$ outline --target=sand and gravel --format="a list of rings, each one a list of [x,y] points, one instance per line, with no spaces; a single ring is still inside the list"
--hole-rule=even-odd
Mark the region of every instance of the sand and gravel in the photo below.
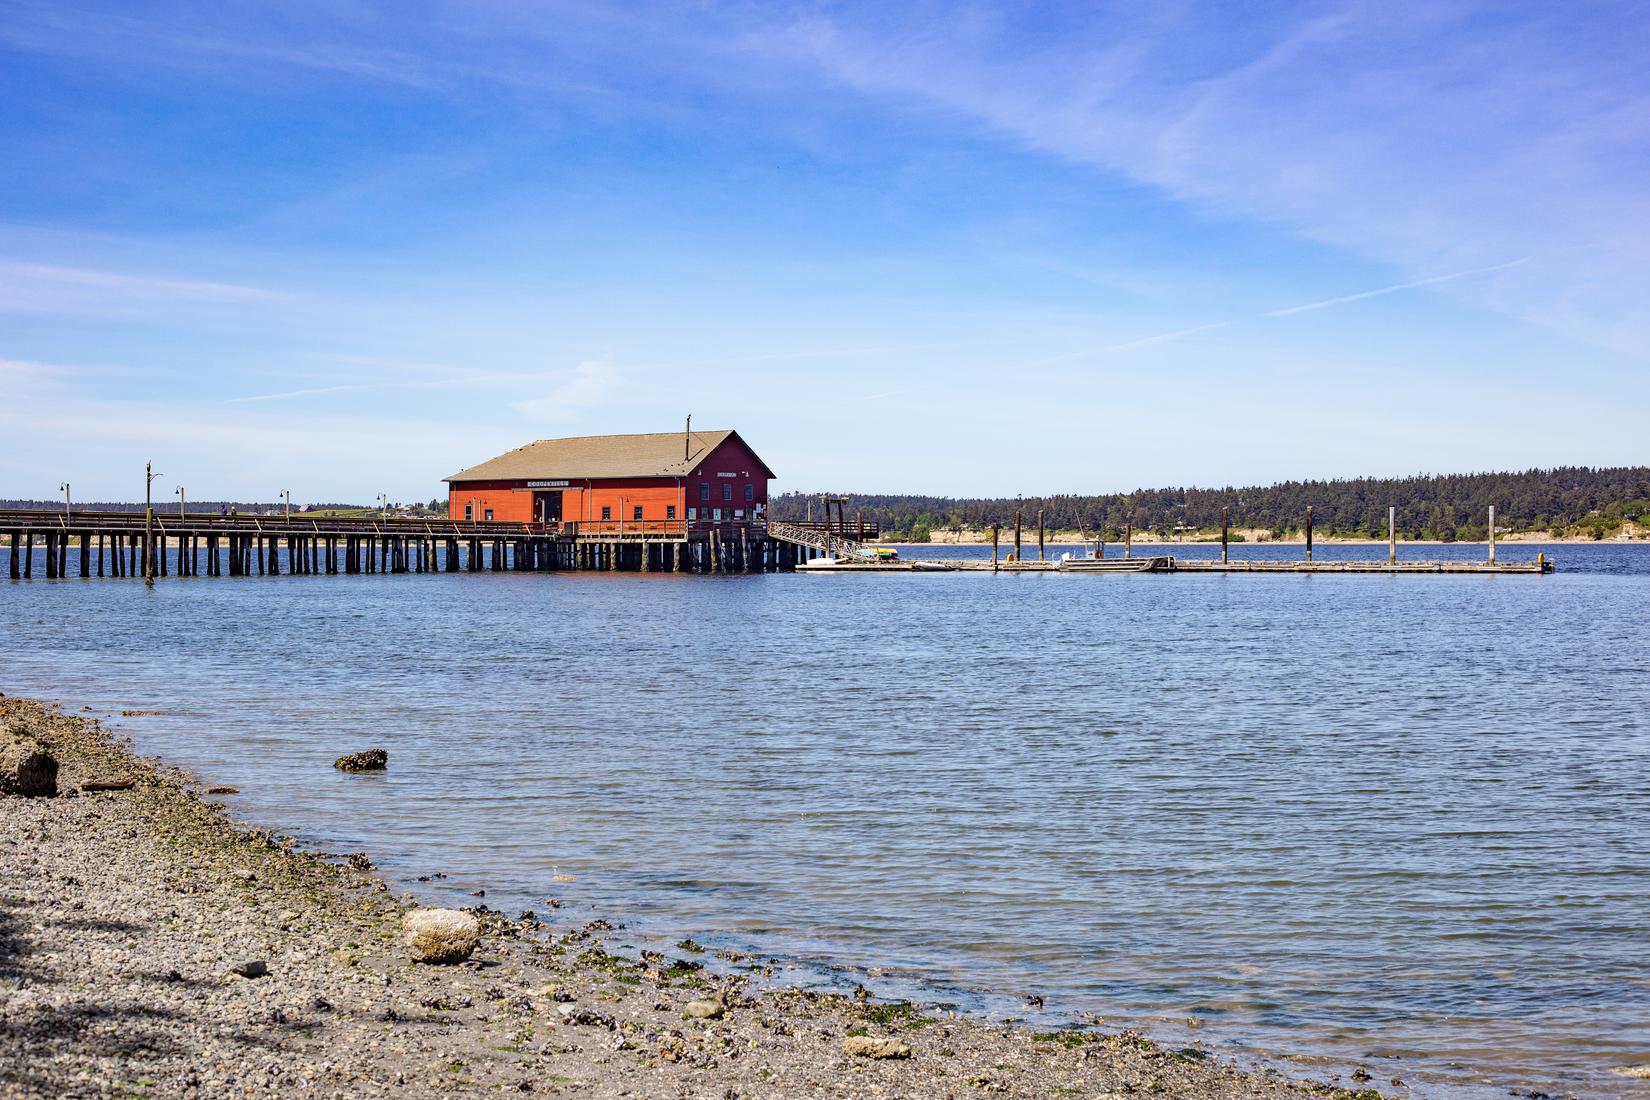
[[[909,1004],[795,991],[753,992],[742,976],[711,967],[689,941],[679,957],[624,958],[604,951],[605,921],[576,925],[473,908],[484,933],[467,962],[437,966],[412,961],[401,924],[413,904],[364,867],[303,849],[289,838],[240,827],[197,779],[137,755],[109,728],[30,700],[0,697],[0,725],[25,730],[49,747],[61,765],[57,797],[0,796],[0,1097],[427,1097],[526,1093],[588,1097],[910,1097],[1376,1098],[1382,1095],[1234,1068],[1196,1049],[1172,1050],[1133,1033],[1077,1030],[1048,1033],[953,1016],[933,1018]],[[124,785],[130,788],[82,793],[82,784]]]

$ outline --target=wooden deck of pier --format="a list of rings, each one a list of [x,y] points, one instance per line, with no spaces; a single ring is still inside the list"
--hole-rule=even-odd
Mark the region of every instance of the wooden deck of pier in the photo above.
[[[597,570],[612,571],[727,573],[786,570],[824,551],[804,542],[778,537],[756,524],[689,524],[679,521],[592,521],[546,524],[401,518],[345,518],[305,514],[225,515],[208,513],[0,510],[0,538],[10,542],[9,573],[12,580],[33,578],[37,543],[43,550],[45,578],[279,575]],[[796,525],[812,540],[849,546],[876,537],[875,525]]]

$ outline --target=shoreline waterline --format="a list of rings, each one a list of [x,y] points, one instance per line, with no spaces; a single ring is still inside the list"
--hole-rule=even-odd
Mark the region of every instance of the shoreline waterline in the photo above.
[[[1193,1046],[1174,1051],[1136,1033],[1078,1029],[1039,1033],[897,1003],[790,989],[758,990],[744,958],[704,967],[703,948],[684,938],[678,959],[619,957],[602,946],[615,935],[611,920],[523,914],[519,919],[476,905],[486,933],[475,960],[453,968],[413,965],[398,942],[400,917],[413,906],[410,895],[393,896],[364,853],[340,863],[277,832],[244,826],[188,772],[161,764],[99,722],[32,699],[0,695],[0,720],[46,746],[61,763],[57,798],[0,797],[6,833],[26,840],[0,856],[0,943],[0,1085],[24,1095],[77,1095],[152,1077],[170,1094],[210,1096],[234,1081],[253,1095],[324,1093],[336,1087],[396,1087],[402,1095],[449,1095],[509,1088],[611,1097],[664,1086],[750,1095],[825,1096],[880,1086],[927,1096],[966,1085],[1006,1095],[1150,1091],[1216,1100],[1368,1097],[1369,1091],[1288,1079],[1271,1067],[1243,1071]],[[855,1036],[886,1039],[906,1051],[886,1059],[844,1053]],[[125,789],[86,794],[81,784],[112,779]],[[711,1017],[686,1007],[708,997],[721,1005]],[[267,966],[267,977],[237,974],[251,960]],[[64,1027],[74,1013],[97,1023]]]

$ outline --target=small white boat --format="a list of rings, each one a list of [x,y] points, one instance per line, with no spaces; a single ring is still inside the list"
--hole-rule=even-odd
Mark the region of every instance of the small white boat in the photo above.
[[[1142,572],[1167,571],[1173,568],[1173,557],[1139,557],[1135,558],[1078,558],[1062,559],[1057,567],[1064,572]]]

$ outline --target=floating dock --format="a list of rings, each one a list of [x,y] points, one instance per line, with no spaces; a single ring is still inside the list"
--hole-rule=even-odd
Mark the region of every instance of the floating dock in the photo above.
[[[1554,563],[1542,557],[1532,561],[1407,560],[1395,561],[1255,561],[1171,560],[1170,572],[1255,573],[1461,574],[1545,574],[1554,572]]]
[[[1158,573],[1419,574],[1517,574],[1540,575],[1554,572],[1554,563],[1542,557],[1534,561],[1401,560],[1397,561],[1296,561],[1274,560],[1226,561],[1155,556],[1138,558],[1043,560],[1025,561],[977,559],[921,559],[886,561],[866,561],[821,559],[797,564],[799,573],[931,573],[952,572],[1047,573]]]

